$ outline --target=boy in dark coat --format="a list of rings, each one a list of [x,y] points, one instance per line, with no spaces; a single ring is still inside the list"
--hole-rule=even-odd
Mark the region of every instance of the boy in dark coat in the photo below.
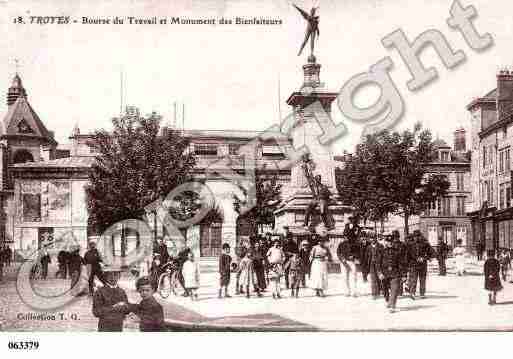
[[[300,285],[304,276],[304,264],[298,254],[295,252],[285,265],[285,273],[288,273],[289,280],[291,292],[291,297],[298,298],[299,290]]]
[[[94,316],[99,318],[98,325],[98,331],[103,332],[110,332],[123,331],[123,323],[127,314],[129,313],[127,293],[121,288],[118,285],[121,269],[116,267],[109,267],[104,269],[105,278],[105,282],[104,286],[95,291],[93,298],[93,304],[92,311]]]
[[[219,258],[219,264],[220,286],[218,296],[220,298],[222,298],[223,287],[226,298],[232,297],[228,293],[228,287],[230,282],[231,266],[231,256],[229,255],[230,247],[228,243],[224,243],[222,246],[222,250],[223,252]]]
[[[493,249],[487,251],[487,259],[484,264],[485,289],[489,292],[488,296],[489,300],[488,304],[491,305],[496,304],[496,298],[497,292],[503,288],[501,283],[500,276],[500,265],[499,261],[495,257],[495,252]]]
[[[136,288],[142,299],[140,303],[136,304],[128,304],[128,311],[135,313],[140,319],[139,327],[141,332],[156,332],[164,330],[164,322],[163,307],[155,300],[149,277],[141,277],[136,282]]]

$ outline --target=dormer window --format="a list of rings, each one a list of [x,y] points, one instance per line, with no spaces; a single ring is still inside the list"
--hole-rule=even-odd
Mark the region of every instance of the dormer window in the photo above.
[[[18,133],[24,134],[28,134],[33,133],[33,131],[27,123],[25,119],[23,119],[18,123],[17,127]]]
[[[440,158],[441,162],[450,162],[450,152],[448,151],[440,151]]]

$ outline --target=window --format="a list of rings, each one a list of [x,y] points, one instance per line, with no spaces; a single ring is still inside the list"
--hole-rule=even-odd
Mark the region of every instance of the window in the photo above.
[[[218,152],[218,148],[216,144],[194,144],[194,153],[197,155],[206,155],[217,156]]]
[[[457,197],[456,196],[456,201],[457,205],[456,214],[458,216],[464,216],[465,214],[465,197],[461,196]]]
[[[442,200],[442,216],[450,216],[451,214],[450,197],[443,197]]]
[[[437,201],[438,216],[442,216],[443,215],[442,208],[442,199],[440,198],[438,198]]]
[[[482,155],[483,153],[482,160],[482,167],[484,168],[486,167],[487,151],[486,146],[483,146]]]
[[[509,183],[507,183],[505,187],[505,195],[506,199],[505,200],[505,204],[506,208],[509,208],[511,205],[511,184]]]
[[[283,152],[279,145],[263,145],[262,148],[262,155],[265,156],[282,156],[283,154]]]
[[[510,150],[511,149],[507,148],[505,149],[500,151],[499,154],[499,167],[498,172],[501,174],[509,174],[510,168]]]
[[[499,173],[503,173],[504,171],[504,161],[505,153],[504,151],[500,151],[499,156]]]
[[[511,167],[509,155],[509,148],[508,148],[503,152],[505,152],[504,163],[504,170],[505,170],[508,175]]]
[[[499,209],[503,209],[504,207],[504,198],[505,200],[504,185],[502,184],[500,185],[499,194]]]
[[[460,172],[457,172],[456,175],[456,186],[458,191],[463,191],[464,189],[464,173]]]
[[[230,144],[228,145],[229,155],[238,155],[239,153],[238,154],[240,146],[241,145],[235,144]]]

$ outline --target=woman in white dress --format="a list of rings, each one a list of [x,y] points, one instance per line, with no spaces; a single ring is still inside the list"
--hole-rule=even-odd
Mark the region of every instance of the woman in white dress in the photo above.
[[[328,273],[327,262],[331,260],[329,249],[326,247],[329,242],[326,236],[320,239],[318,244],[313,247],[310,256],[311,269],[310,276],[310,287],[316,291],[316,296],[325,297],[325,292],[328,287]]]
[[[458,238],[457,242],[457,246],[453,249],[453,254],[455,258],[456,270],[456,271],[459,277],[465,274],[465,262],[466,250],[464,246],[462,246],[462,240]]]

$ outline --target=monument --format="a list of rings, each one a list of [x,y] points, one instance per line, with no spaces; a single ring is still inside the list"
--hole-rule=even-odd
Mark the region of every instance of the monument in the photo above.
[[[285,226],[289,226],[290,230],[298,236],[308,236],[312,233],[329,236],[333,238],[342,237],[343,225],[351,211],[351,207],[343,205],[338,198],[335,181],[335,168],[344,164],[334,162],[332,144],[321,144],[318,138],[323,134],[322,128],[328,126],[319,126],[324,121],[331,121],[330,117],[332,102],[337,98],[338,92],[328,91],[320,80],[320,72],[321,66],[314,55],[315,41],[319,34],[319,17],[316,13],[318,8],[313,7],[309,13],[294,5],[307,22],[307,27],[304,40],[299,50],[298,57],[310,39],[310,52],[306,64],[302,66],[303,70],[303,82],[299,90],[292,93],[286,102],[292,108],[294,119],[291,134],[293,148],[299,149],[305,145],[309,152],[303,159],[291,169],[291,180],[289,186],[284,190],[283,203],[275,213],[276,217],[276,226],[279,231]]]

